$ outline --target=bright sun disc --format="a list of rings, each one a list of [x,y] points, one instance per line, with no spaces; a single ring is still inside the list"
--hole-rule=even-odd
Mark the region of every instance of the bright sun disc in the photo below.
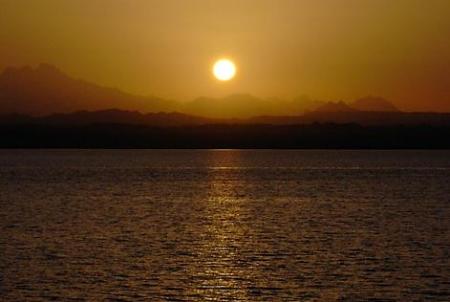
[[[223,81],[228,81],[235,77],[236,71],[236,67],[234,63],[230,60],[226,59],[221,59],[214,64],[213,71],[214,75],[218,80]]]

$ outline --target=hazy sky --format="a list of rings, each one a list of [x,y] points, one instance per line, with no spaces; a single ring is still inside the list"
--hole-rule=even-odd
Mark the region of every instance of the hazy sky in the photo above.
[[[450,111],[450,0],[192,0],[0,0],[0,70],[9,65],[51,63],[72,75],[105,85],[118,87],[128,92],[180,99],[190,99],[200,96],[217,97],[235,93],[248,93],[262,97],[276,96],[290,98],[304,94],[321,99],[340,99],[349,100],[370,94],[383,96],[391,100],[402,109]],[[224,56],[234,58],[239,68],[237,79],[227,83],[220,83],[211,76],[211,66],[215,59]]]

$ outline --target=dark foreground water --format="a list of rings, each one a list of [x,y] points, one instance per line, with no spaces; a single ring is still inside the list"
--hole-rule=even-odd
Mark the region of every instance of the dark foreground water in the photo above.
[[[89,151],[61,150],[22,151],[0,151],[0,301],[87,300],[154,301],[450,301],[450,151],[250,151],[228,150],[193,151]]]

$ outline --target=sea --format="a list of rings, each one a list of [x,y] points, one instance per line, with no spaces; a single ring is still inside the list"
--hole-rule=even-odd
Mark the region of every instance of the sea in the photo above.
[[[450,301],[450,151],[403,150],[55,150],[0,150],[0,301]]]

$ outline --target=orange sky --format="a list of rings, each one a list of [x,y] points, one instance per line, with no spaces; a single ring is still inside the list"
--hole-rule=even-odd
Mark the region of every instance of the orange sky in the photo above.
[[[51,63],[72,75],[104,85],[118,87],[129,92],[183,100],[203,96],[217,97],[237,93],[249,93],[257,96],[291,98],[305,94],[324,100],[350,100],[370,94],[386,97],[402,109],[414,111],[450,111],[450,0],[218,0],[214,1],[198,0],[0,0],[0,70],[9,65],[35,65],[41,62]],[[222,55],[234,58],[239,68],[238,76],[232,82],[220,83],[211,76],[211,64]]]

